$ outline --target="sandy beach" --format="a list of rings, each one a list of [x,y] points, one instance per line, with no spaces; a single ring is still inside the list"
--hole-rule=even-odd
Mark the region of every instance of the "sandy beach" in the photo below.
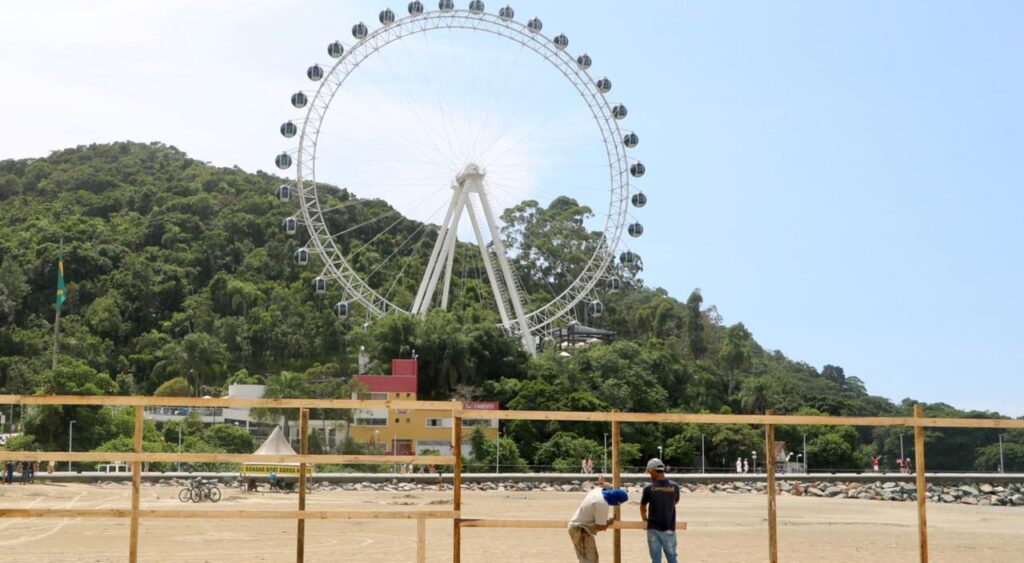
[[[916,504],[787,496],[778,498],[780,558],[788,562],[917,562]],[[160,520],[143,520],[140,527],[140,562],[294,562],[296,522],[267,520]],[[690,525],[679,540],[682,562],[754,562],[767,560],[766,496],[695,493],[683,496],[679,517]],[[128,520],[80,518],[76,519],[3,519],[0,523],[0,552],[4,561],[122,562],[128,557]],[[1016,508],[929,504],[931,562],[961,562],[969,558],[990,563],[1017,563],[1024,552],[1024,509]],[[311,521],[307,523],[306,562],[415,561],[415,521]],[[467,563],[524,562],[563,562],[575,559],[566,535],[562,530],[463,529],[463,561]],[[0,487],[0,506],[7,508],[129,508],[129,485],[38,484]],[[583,493],[500,492],[466,492],[463,497],[464,517],[568,519]],[[450,492],[415,492],[403,493],[334,491],[309,494],[307,508],[311,510],[449,510]],[[297,494],[247,493],[227,489],[220,504],[184,505],[177,500],[177,487],[143,485],[142,508],[201,508],[213,510],[295,510]],[[452,524],[448,521],[427,522],[428,562],[451,562]],[[647,560],[643,531],[623,530],[623,561],[640,563]],[[603,561],[611,559],[611,533],[602,533],[598,539]],[[623,508],[624,520],[639,520],[637,498]]]

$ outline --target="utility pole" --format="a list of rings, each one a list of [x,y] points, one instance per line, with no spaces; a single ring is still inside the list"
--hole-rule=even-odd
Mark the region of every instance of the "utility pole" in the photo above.
[[[899,437],[900,439],[900,460],[902,461],[906,459],[904,452],[903,434],[901,433]]]
[[[602,473],[607,473],[607,456],[608,444],[607,446],[608,438],[608,433],[604,433],[604,443],[603,458]]]
[[[1003,434],[999,434],[998,439],[999,437],[999,451],[1000,455],[999,470],[1000,473],[1004,473],[1005,469],[1003,453]]]
[[[496,442],[496,474],[500,474],[500,429],[497,433]]]
[[[178,454],[181,454],[182,448],[182,428],[184,420],[183,419],[179,421],[178,430]],[[180,465],[181,461],[178,461],[176,467],[177,465],[177,472],[180,473],[181,469]]]
[[[70,454],[73,450],[72,448],[73,446],[73,425],[77,422],[74,420],[70,420],[69,425],[69,447],[68,451]],[[68,462],[68,468],[69,474],[72,470],[72,462],[70,459]]]
[[[803,451],[804,469],[804,473],[809,475],[809,466],[807,453],[806,434],[803,434]],[[902,440],[902,435],[901,438]]]
[[[705,435],[701,433],[701,473],[704,474],[705,472]]]

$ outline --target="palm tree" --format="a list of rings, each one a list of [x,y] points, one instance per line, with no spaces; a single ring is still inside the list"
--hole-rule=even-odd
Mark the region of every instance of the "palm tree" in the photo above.
[[[272,399],[295,398],[307,397],[310,392],[309,384],[304,374],[293,372],[283,371],[278,374],[268,377],[263,397]],[[286,437],[290,437],[289,428],[289,419],[298,413],[295,409],[284,409],[280,411],[274,409],[267,412],[284,416],[283,430]]]

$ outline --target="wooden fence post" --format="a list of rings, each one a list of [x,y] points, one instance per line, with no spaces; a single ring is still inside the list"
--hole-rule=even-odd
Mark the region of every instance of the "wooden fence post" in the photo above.
[[[612,484],[614,488],[620,488],[622,485],[621,481],[620,458],[621,424],[619,421],[612,421],[612,455],[613,477]],[[613,531],[613,559],[614,563],[621,563],[622,554],[621,545],[621,530],[616,527]],[[616,521],[621,520],[621,506],[614,506],[614,517]]]
[[[426,563],[426,520],[422,517],[417,519],[417,563]]]
[[[300,411],[299,429],[300,437],[300,455],[308,455],[309,410],[303,407]],[[307,480],[306,471],[306,463],[299,463],[299,488],[298,509],[300,512],[305,511],[306,507]],[[296,559],[297,563],[304,563],[305,518],[299,518],[297,524],[297,544]]]
[[[142,461],[133,461],[132,466],[132,486],[130,532],[129,563],[136,563],[138,558],[139,515]],[[134,444],[133,451],[137,454],[142,452],[144,425],[144,405],[134,405],[135,412],[134,423]]]
[[[915,426],[914,430],[915,438],[915,451],[916,481],[918,512],[919,540],[920,563],[928,563],[928,546],[926,509],[927,497],[927,487],[925,475],[925,451],[924,426]],[[914,417],[919,419],[924,417],[923,404],[914,404]]]
[[[453,414],[453,424],[452,435],[454,460],[453,473],[453,509],[456,514],[453,526],[453,563],[460,563],[461,559],[461,504],[462,462],[462,420],[460,406],[459,415]]]
[[[765,452],[767,480],[769,537],[769,563],[778,563],[777,528],[777,520],[776,483],[775,478],[776,472],[775,441],[774,424],[765,424],[766,446]],[[770,416],[774,414],[772,410],[767,410],[766,415]]]

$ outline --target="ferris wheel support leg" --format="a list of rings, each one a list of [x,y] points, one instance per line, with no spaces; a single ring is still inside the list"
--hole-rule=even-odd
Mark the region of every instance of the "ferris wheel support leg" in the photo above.
[[[420,313],[425,314],[429,309],[441,274],[443,270],[443,266],[448,260],[447,250],[454,250],[454,244],[457,237],[457,228],[462,212],[466,205],[468,195],[465,190],[460,190],[446,234],[443,244],[442,253],[435,262],[433,271],[430,274],[429,280],[424,297],[420,305]]]
[[[459,192],[454,192],[447,212],[445,218],[438,231],[437,239],[432,250],[430,258],[422,280],[417,292],[411,312],[415,313],[419,313],[425,297],[427,287],[431,278],[450,226],[451,219],[459,199]]]
[[[481,201],[481,205],[492,239],[497,257],[519,326],[521,340],[526,351],[532,356],[536,356],[536,346],[527,322],[523,304],[508,261],[504,245],[500,237],[487,195],[482,182],[478,187],[478,193]]]
[[[447,259],[444,274],[444,279],[441,302],[441,310],[448,310],[450,289],[457,238],[457,230],[458,222],[457,221],[452,225],[453,235],[450,239],[449,245],[447,249]]]
[[[484,265],[499,312],[502,324],[507,330],[512,326],[504,298],[501,291],[498,278],[492,264],[491,258],[487,249],[474,208],[470,205],[467,210],[478,244]]]

